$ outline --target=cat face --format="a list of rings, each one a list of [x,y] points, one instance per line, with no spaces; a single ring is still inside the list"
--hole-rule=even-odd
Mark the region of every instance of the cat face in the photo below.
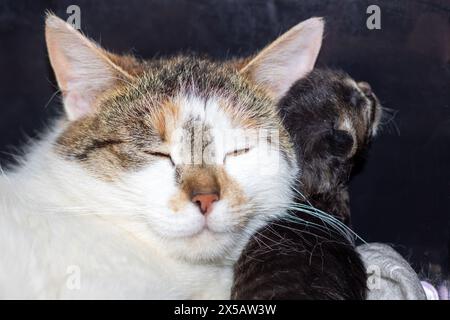
[[[164,62],[164,66],[155,70],[150,69],[132,85],[125,86],[102,100],[97,107],[97,111],[70,123],[58,139],[57,150],[64,158],[79,164],[92,175],[113,185],[117,183],[133,195],[137,213],[143,213],[150,231],[173,246],[180,244],[180,252],[198,250],[197,256],[204,258],[213,256],[220,249],[233,247],[240,236],[275,214],[282,213],[291,196],[290,187],[295,176],[296,164],[290,141],[273,109],[271,100],[239,82],[238,75],[229,76],[217,66],[206,61],[180,58],[176,61]],[[169,68],[173,68],[183,73],[194,68],[203,69],[201,74],[189,71],[189,88],[183,84],[162,95],[160,89],[170,87],[175,80],[165,73],[174,74]],[[209,77],[220,78],[220,87],[215,88],[211,85],[202,92],[203,81],[211,82],[200,75],[207,71]],[[155,88],[148,78],[156,78],[162,88]]]
[[[100,185],[107,184],[118,198],[113,203],[129,203],[125,214],[135,217],[153,239],[165,244],[168,251],[189,260],[215,260],[231,254],[245,239],[270,218],[282,214],[292,199],[291,188],[295,180],[297,163],[290,139],[282,125],[275,106],[277,100],[291,85],[285,76],[277,82],[276,76],[269,82],[269,66],[281,72],[287,67],[276,58],[280,50],[296,53],[301,48],[307,52],[298,68],[296,79],[312,68],[320,46],[323,23],[318,18],[297,26],[242,68],[237,70],[233,64],[217,63],[190,57],[180,57],[143,62],[133,58],[113,55],[98,47],[56,17],[50,16],[47,20],[46,37],[51,61],[58,83],[62,90],[68,120],[55,145],[56,152],[63,159],[81,168]],[[306,40],[311,44],[305,50],[301,42]]]

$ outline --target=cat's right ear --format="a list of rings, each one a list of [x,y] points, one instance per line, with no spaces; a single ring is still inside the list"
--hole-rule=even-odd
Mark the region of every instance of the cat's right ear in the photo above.
[[[304,77],[312,70],[314,66],[321,47],[324,28],[324,22],[322,18],[311,18],[296,25],[277,39],[264,49],[242,68],[240,72],[265,90],[271,96],[277,100],[283,96],[296,81]]]
[[[95,101],[99,94],[112,87],[118,79],[132,78],[127,72],[111,61],[106,51],[101,48],[95,43],[84,36],[70,25],[53,14],[48,14],[46,18],[45,36],[50,62],[55,74],[58,85],[63,95],[64,106],[69,120],[75,120],[93,111]]]

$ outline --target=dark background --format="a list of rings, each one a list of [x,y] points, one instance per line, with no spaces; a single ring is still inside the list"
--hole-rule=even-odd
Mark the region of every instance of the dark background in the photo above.
[[[355,79],[369,81],[384,105],[398,111],[395,122],[391,121],[375,141],[365,168],[353,181],[351,187],[352,212],[355,230],[366,240],[391,243],[419,270],[432,277],[437,267],[448,271],[450,199],[450,1],[430,0],[376,1],[328,0],[221,0],[198,1],[180,0],[162,0],[148,1],[128,0],[90,1],[0,0],[0,164],[5,165],[11,161],[12,146],[21,146],[26,140],[26,136],[34,136],[60,108],[58,98],[49,101],[55,91],[54,80],[48,63],[44,40],[44,12],[48,8],[64,19],[68,17],[66,7],[76,3],[81,9],[81,26],[83,31],[113,52],[131,52],[145,58],[189,51],[208,54],[219,59],[250,54],[259,49],[298,22],[313,16],[325,16],[327,21],[326,34],[318,65],[339,67],[350,73]],[[368,30],[366,26],[366,9],[372,3],[381,7],[381,30]]]

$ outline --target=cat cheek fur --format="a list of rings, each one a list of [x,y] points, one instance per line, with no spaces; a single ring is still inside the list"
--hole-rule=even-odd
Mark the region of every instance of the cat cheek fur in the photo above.
[[[178,187],[175,183],[174,178],[174,168],[166,161],[161,160],[141,170],[126,175],[122,180],[131,193],[135,198],[136,208],[130,208],[130,214],[135,214],[143,217],[151,231],[162,238],[174,238],[190,236],[200,231],[203,227],[203,217],[197,212],[198,210],[195,206],[187,201],[185,201],[180,212],[175,212],[169,205],[173,196],[178,193]]]

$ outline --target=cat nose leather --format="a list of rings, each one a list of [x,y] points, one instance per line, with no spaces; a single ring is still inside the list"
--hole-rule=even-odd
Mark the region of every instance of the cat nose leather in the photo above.
[[[205,215],[210,213],[212,209],[213,205],[213,203],[219,200],[219,195],[216,193],[200,193],[202,194],[197,194],[192,197],[191,201],[198,206],[201,212],[201,213]]]

